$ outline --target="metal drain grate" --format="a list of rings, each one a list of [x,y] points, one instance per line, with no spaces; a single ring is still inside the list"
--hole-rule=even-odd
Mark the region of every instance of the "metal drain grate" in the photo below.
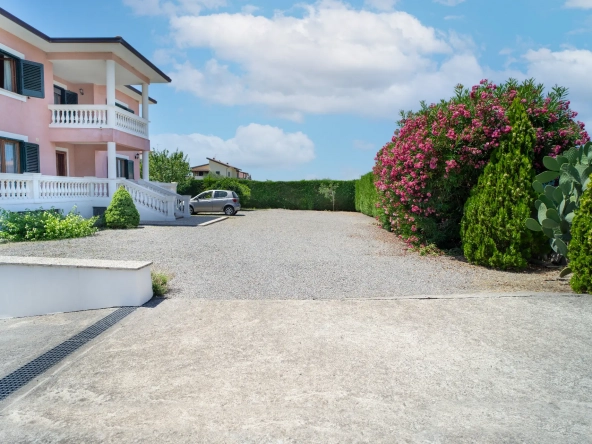
[[[11,394],[19,389],[78,349],[79,348],[99,335],[134,311],[138,307],[123,307],[118,309],[74,336],[67,340],[10,374],[0,379],[0,401],[6,398]]]

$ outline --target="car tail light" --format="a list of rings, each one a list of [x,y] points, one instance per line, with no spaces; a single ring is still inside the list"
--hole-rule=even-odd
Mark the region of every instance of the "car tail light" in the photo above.
[[[233,198],[233,202],[237,202],[237,199],[235,198]]]

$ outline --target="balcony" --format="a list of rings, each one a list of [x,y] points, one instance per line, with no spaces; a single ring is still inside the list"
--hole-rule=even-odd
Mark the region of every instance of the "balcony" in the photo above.
[[[103,129],[105,128],[114,129],[146,139],[149,139],[149,121],[145,119],[115,106],[101,105],[49,105],[49,109],[51,114],[50,128],[87,129]]]

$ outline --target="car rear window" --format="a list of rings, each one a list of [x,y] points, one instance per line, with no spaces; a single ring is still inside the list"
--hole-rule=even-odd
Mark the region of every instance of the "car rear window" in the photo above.
[[[214,196],[214,198],[224,198],[228,195],[226,191],[215,191]]]
[[[237,196],[236,192],[232,191],[232,194],[234,198],[238,198],[238,194]]]

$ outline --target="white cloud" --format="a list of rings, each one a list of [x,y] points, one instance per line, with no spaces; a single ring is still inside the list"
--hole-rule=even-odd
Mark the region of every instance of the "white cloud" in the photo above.
[[[523,58],[528,62],[526,77],[534,77],[537,81],[545,84],[549,88],[556,84],[569,88],[569,99],[572,103],[571,108],[580,113],[579,119],[585,121],[588,127],[592,126],[592,85],[590,81],[590,74],[592,70],[592,51],[572,49],[554,52],[548,49],[528,50]]]
[[[394,9],[394,7],[398,0],[365,0],[364,3],[366,7],[372,8],[381,11],[390,11]]]
[[[466,0],[434,0],[435,2],[448,6],[455,6],[459,4],[464,2]],[[585,0],[581,0],[583,1]]]
[[[569,8],[588,9],[592,9],[592,0],[567,0],[565,4],[565,7]]]
[[[457,35],[446,36],[423,24],[413,16],[400,11],[376,13],[366,10],[355,10],[339,1],[324,1],[306,7],[302,17],[289,16],[279,13],[270,18],[242,14],[219,14],[172,17],[170,23],[173,38],[179,48],[210,48],[215,56],[202,66],[194,66],[190,61],[176,65],[171,75],[174,87],[180,91],[188,91],[205,100],[228,105],[262,105],[270,108],[275,114],[298,121],[307,113],[350,113],[393,118],[400,109],[415,106],[420,99],[435,101],[449,93],[457,83],[471,84],[481,79],[482,71],[474,54],[471,40]]]
[[[172,15],[185,13],[197,15],[204,9],[214,9],[227,5],[226,0],[123,0],[124,4],[129,7],[138,15],[162,15],[160,14]]]
[[[174,134],[151,135],[152,146],[171,151],[178,149],[188,155],[192,166],[207,163],[206,157],[215,157],[220,160],[243,169],[256,168],[289,168],[309,162],[315,158],[314,144],[303,132],[287,133],[280,128],[252,123],[246,126],[239,126],[233,138],[226,140],[216,136],[199,134],[195,133],[186,135]]]
[[[460,20],[464,19],[464,15],[448,15],[444,17],[444,20]]]

